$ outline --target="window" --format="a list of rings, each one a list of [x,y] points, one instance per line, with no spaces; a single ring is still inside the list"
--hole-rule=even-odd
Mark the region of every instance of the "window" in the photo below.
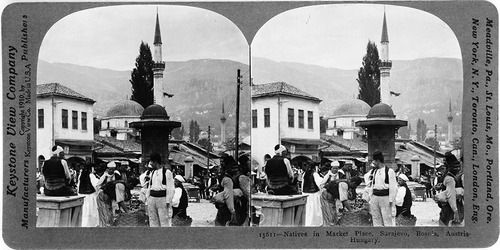
[[[289,108],[288,111],[288,126],[290,127],[294,127],[294,109]]]
[[[252,111],[252,128],[257,128],[257,111],[258,110],[254,109]]]
[[[308,111],[308,129],[314,129],[313,122],[313,113],[312,111]]]
[[[72,111],[72,129],[78,129],[78,111]]]
[[[62,109],[62,128],[68,128],[68,110],[64,109]]]
[[[304,110],[298,110],[298,127],[300,128],[304,128]]]
[[[130,127],[128,125],[128,121],[125,121],[124,126],[125,128]]]
[[[351,127],[354,127],[355,125],[355,121],[353,120],[351,120]]]
[[[44,109],[38,109],[38,128],[44,128]]]
[[[107,127],[109,130],[110,126],[110,122],[107,122]]]
[[[334,128],[338,127],[336,125],[336,121],[334,121]]]
[[[270,127],[270,108],[264,108],[264,127]]]
[[[82,130],[87,130],[87,114],[86,112],[82,112],[81,120],[81,124]]]

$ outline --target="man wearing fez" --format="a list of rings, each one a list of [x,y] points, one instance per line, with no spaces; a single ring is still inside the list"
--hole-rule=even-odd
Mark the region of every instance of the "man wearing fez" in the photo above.
[[[52,157],[43,164],[42,173],[45,180],[44,189],[44,194],[48,196],[61,196],[76,195],[76,191],[72,188],[70,184],[71,176],[66,160],[64,160],[64,150],[59,146],[54,146],[52,149]]]
[[[119,210],[121,208],[125,213],[129,212],[128,208],[125,203],[125,193],[126,191],[125,182],[121,180],[119,173],[116,169],[116,164],[112,161],[107,164],[107,170],[103,174],[99,180],[96,186],[100,189],[97,198],[97,204],[99,215],[99,227],[108,227],[114,225],[113,210],[113,204],[117,205]]]
[[[284,195],[295,194],[296,192],[291,185],[289,185],[290,180],[292,180],[294,176],[290,162],[285,156],[287,155],[287,148],[279,144],[274,147],[275,151],[275,156],[266,163],[266,167],[265,172],[267,176],[268,186],[267,190],[269,194],[280,195]]]
[[[157,153],[152,153],[150,157],[150,162],[154,170],[151,174],[149,187],[148,208],[149,221],[150,227],[168,227],[172,226],[172,218],[173,214],[172,201],[175,191],[174,180],[169,163],[162,165],[161,156]]]
[[[375,151],[372,157],[373,163],[376,168],[373,173],[372,186],[372,194],[370,200],[370,212],[373,218],[373,226],[394,226],[394,219],[396,212],[395,203],[395,199],[397,192],[397,182],[394,170],[388,167],[384,163],[384,159],[383,154],[379,151]]]

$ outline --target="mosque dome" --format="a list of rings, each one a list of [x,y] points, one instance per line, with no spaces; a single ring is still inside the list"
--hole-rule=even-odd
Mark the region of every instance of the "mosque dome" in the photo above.
[[[366,116],[370,110],[370,106],[365,102],[359,99],[352,99],[342,103],[334,110],[333,115],[334,116],[344,116],[361,115]]]
[[[107,111],[106,116],[107,117],[112,117],[129,116],[133,116],[140,117],[144,109],[140,104],[134,101],[130,100],[125,100],[116,103]]]
[[[394,118],[396,117],[391,107],[388,105],[384,103],[378,103],[371,108],[368,113],[367,118]]]
[[[156,104],[152,104],[145,109],[144,110],[142,114],[141,119],[163,119],[167,120],[170,118],[169,117],[166,110],[160,105]]]

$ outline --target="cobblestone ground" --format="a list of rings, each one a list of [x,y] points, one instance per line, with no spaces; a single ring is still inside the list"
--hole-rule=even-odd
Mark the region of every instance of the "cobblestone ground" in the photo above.
[[[190,200],[187,210],[187,215],[191,217],[193,221],[191,225],[193,227],[208,227],[215,226],[214,222],[217,212],[215,205],[204,199],[202,199],[198,202],[194,201],[195,200]],[[147,217],[145,214],[145,209],[144,205],[140,203],[136,200],[138,196],[140,188],[136,188],[131,191],[133,198],[128,204],[130,211],[129,215],[122,213],[116,216],[115,226],[120,227],[144,227],[148,226]]]
[[[198,202],[190,201],[187,210],[187,214],[193,219],[191,226],[194,227],[213,227],[215,218],[217,213],[217,210],[214,205],[205,199],[202,199]],[[440,208],[431,198],[427,198],[426,201],[419,199],[415,200],[411,209],[413,215],[417,216],[416,226],[436,227],[440,225],[438,224]],[[132,213],[130,214],[120,216],[117,221],[116,226],[121,227],[140,227],[147,226],[147,218],[144,213],[144,207],[133,202],[130,206]],[[132,194],[138,194],[137,190],[133,190]]]
[[[439,226],[439,217],[440,209],[435,201],[431,198],[427,198],[427,201],[418,200],[414,201],[411,210],[412,214],[413,214],[417,217],[416,226],[432,226],[436,227]]]
[[[193,220],[192,227],[208,227],[215,226],[214,222],[217,212],[215,205],[204,199],[201,199],[199,203],[197,202],[190,202],[187,209],[187,213]]]

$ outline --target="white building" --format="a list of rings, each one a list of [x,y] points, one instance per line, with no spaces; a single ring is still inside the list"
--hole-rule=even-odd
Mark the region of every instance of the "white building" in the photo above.
[[[252,158],[256,160],[262,166],[264,162],[263,158],[265,154],[274,155],[274,146],[280,143],[288,148],[291,154],[292,163],[304,162],[312,160],[317,161],[318,153],[318,146],[320,143],[320,131],[319,104],[321,100],[306,93],[284,82],[271,83],[252,86],[252,128],[251,132]]]
[[[105,117],[101,119],[101,128],[98,135],[105,137],[112,137],[118,140],[124,140],[133,139],[139,135],[135,128],[130,128],[129,123],[139,121],[141,116],[144,109],[140,104],[134,101],[130,100],[124,100],[116,103],[108,110]]]
[[[368,113],[371,107],[365,102],[361,100],[357,99],[352,99],[344,102],[339,105],[334,111],[331,117],[328,118],[328,123],[326,131],[326,134],[330,136],[341,136],[345,139],[353,139],[364,134],[363,129],[355,126],[355,122],[361,120],[365,120]]]
[[[93,136],[94,132],[93,125],[93,105],[95,101],[76,92],[58,83],[50,83],[46,84],[37,85],[37,97],[36,101],[37,111],[37,155],[40,162],[51,157],[51,150],[54,145],[58,145],[64,148],[66,158],[70,166],[92,160],[92,147],[94,144]]]

